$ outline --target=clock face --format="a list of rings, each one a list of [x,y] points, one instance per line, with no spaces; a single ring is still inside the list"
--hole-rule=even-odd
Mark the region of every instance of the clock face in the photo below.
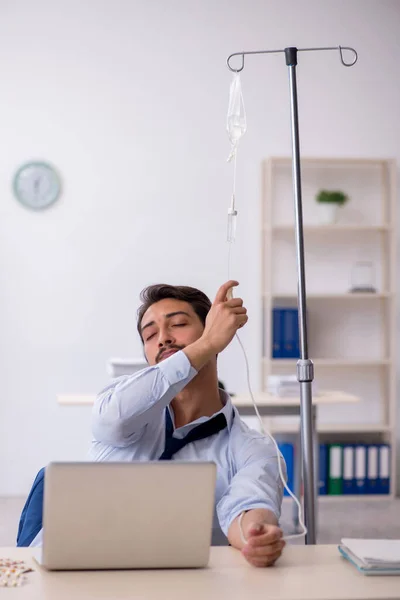
[[[60,179],[52,166],[46,163],[40,162],[31,162],[22,166],[17,172],[15,176],[13,185],[15,194],[18,200],[24,205],[32,209],[39,210],[46,208],[55,202],[60,195],[61,187]]]

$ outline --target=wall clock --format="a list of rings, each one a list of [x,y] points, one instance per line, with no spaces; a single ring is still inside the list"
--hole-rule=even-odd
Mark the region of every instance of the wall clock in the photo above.
[[[31,209],[40,210],[47,208],[57,200],[61,191],[61,184],[60,179],[56,171],[50,164],[43,162],[30,162],[21,166],[16,173],[14,177],[13,186],[14,193],[17,199],[25,206]]]

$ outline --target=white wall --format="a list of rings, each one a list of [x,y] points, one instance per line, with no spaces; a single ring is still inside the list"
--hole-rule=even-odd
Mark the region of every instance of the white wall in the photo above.
[[[298,79],[302,153],[309,155],[395,157],[400,163],[399,2],[362,0],[345,1],[177,0],[67,0],[18,0],[0,3],[0,367],[2,395],[0,403],[0,495],[26,494],[37,470],[51,459],[84,459],[89,437],[90,409],[57,407],[56,393],[96,393],[106,382],[105,362],[110,355],[139,356],[141,351],[134,327],[139,291],[147,284],[162,281],[195,285],[212,295],[227,276],[226,215],[233,173],[225,161],[230,147],[224,128],[231,75],[224,64],[228,53],[248,49],[342,45],[353,45],[359,52],[359,63],[349,70],[341,66],[336,53],[301,54]],[[269,155],[290,155],[289,104],[287,74],[283,56],[249,58],[242,78],[248,119],[248,131],[240,149],[238,169],[239,229],[232,274],[240,280],[251,318],[243,337],[252,365],[254,383],[259,382],[260,323],[258,222],[260,161]],[[17,204],[11,193],[11,178],[19,165],[32,158],[48,159],[61,171],[64,189],[62,199],[52,208],[38,215]],[[231,388],[244,387],[245,373],[239,348],[231,347],[221,359],[221,376]]]

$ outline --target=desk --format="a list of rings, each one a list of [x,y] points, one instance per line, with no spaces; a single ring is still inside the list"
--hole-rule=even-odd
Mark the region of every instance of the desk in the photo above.
[[[0,548],[0,556],[26,560],[36,571],[27,575],[27,582],[20,588],[0,589],[0,598],[6,600],[170,600],[250,600],[254,599],[283,600],[400,600],[400,576],[367,577],[361,574],[340,555],[336,546],[289,546],[274,567],[259,570],[249,565],[238,551],[229,547],[211,547],[209,567],[205,569],[192,570],[57,572],[48,572],[38,567],[31,557],[31,550],[27,548]]]
[[[300,401],[299,397],[282,397],[276,396],[266,393],[255,393],[254,396],[258,406],[262,407],[266,412],[270,416],[294,414],[299,414]],[[326,391],[319,394],[313,394],[313,405],[331,404],[350,403],[359,402],[359,397],[338,391]],[[96,394],[57,394],[57,403],[64,406],[92,406],[96,398]],[[244,414],[254,414],[254,408],[249,394],[232,395],[232,403]]]

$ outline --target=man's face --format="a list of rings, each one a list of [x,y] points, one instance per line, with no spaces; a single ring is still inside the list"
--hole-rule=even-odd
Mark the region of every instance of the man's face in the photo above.
[[[200,338],[203,332],[204,327],[200,319],[190,304],[181,300],[171,299],[163,299],[150,306],[143,316],[141,324],[141,330],[144,346],[144,350],[147,361],[151,365],[156,364],[163,360],[177,351],[182,349]]]

